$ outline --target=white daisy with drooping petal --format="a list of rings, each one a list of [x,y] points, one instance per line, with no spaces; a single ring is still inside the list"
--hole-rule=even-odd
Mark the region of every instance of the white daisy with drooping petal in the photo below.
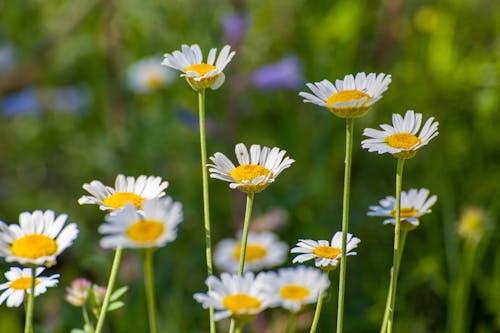
[[[379,154],[390,153],[396,157],[405,159],[413,157],[420,148],[426,145],[435,137],[439,134],[438,129],[439,123],[432,117],[428,119],[420,130],[422,119],[422,114],[416,113],[412,110],[408,110],[403,118],[400,114],[392,114],[392,126],[385,124],[380,125],[381,130],[366,128],[362,134],[369,138],[362,141],[362,147],[367,149],[371,152],[378,152]]]
[[[163,197],[165,194],[164,190],[168,187],[168,181],[163,181],[161,177],[149,176],[142,175],[137,178],[129,177],[119,174],[116,178],[114,188],[105,185],[99,181],[95,180],[89,183],[82,185],[84,189],[92,195],[88,196],[82,196],[78,201],[79,204],[98,204],[101,210],[114,210],[122,208],[129,203],[140,209],[145,199],[151,199]]]
[[[24,212],[19,215],[19,224],[6,224],[0,220],[0,256],[5,257],[6,262],[17,262],[24,265],[39,265],[50,266],[55,264],[57,256],[61,254],[65,249],[72,245],[73,241],[77,238],[79,231],[76,223],[69,224],[63,227],[69,215],[63,214],[56,217],[55,212],[51,210],[43,211],[37,210],[33,212]]]
[[[293,259],[293,263],[301,263],[313,259],[315,260],[315,266],[327,270],[336,268],[341,259],[342,249],[342,232],[336,232],[331,241],[323,240],[318,241],[307,239],[300,239],[295,248],[292,248],[291,253],[301,253]],[[360,239],[347,232],[346,239],[346,256],[358,254],[351,251],[359,245]]]
[[[249,232],[247,240],[244,271],[256,271],[277,266],[285,262],[288,252],[288,245],[284,242],[279,241],[279,238],[273,232],[261,232],[259,233]],[[239,261],[241,249],[241,232],[238,239],[227,238],[220,241],[216,247],[214,254],[214,263],[220,269],[226,272],[233,273],[237,273],[239,268]]]
[[[183,215],[182,204],[178,202],[174,202],[171,197],[167,196],[163,198],[158,198],[149,200],[145,200],[140,211],[132,204],[128,204],[121,210],[114,214],[108,214],[106,217],[106,222],[98,228],[99,233],[104,235],[100,242],[101,247],[115,249],[118,247],[127,248],[143,248],[162,247],[176,239],[177,235],[177,227],[183,220]]]
[[[403,191],[401,193],[400,218],[402,222],[402,228],[406,228],[407,230],[411,230],[419,226],[419,218],[422,216],[431,212],[431,208],[437,200],[437,196],[433,195],[429,197],[430,193],[428,189],[423,188],[419,190],[415,189],[411,189],[407,192]],[[369,216],[376,216],[387,217],[383,223],[396,225],[396,199],[392,196],[387,196],[387,197],[379,201],[379,205],[369,206],[370,211],[366,214]]]
[[[241,322],[251,321],[259,313],[266,309],[272,302],[271,296],[266,290],[262,273],[256,276],[251,272],[247,272],[243,276],[233,275],[223,272],[220,279],[215,276],[210,276],[205,280],[209,290],[207,293],[195,293],[194,298],[205,308],[213,307],[216,311],[214,317],[216,321],[230,317]]]
[[[354,76],[351,74],[345,76],[343,80],[336,80],[335,84],[327,80],[306,84],[313,94],[306,92],[300,92],[299,95],[304,98],[304,102],[316,104],[325,107],[336,116],[343,118],[352,118],[359,117],[365,114],[372,105],[382,97],[382,93],[386,91],[391,81],[391,75],[370,73],[367,75],[362,71]]]
[[[265,283],[267,290],[272,296],[272,302],[271,307],[281,307],[293,312],[297,312],[303,309],[304,305],[316,303],[321,292],[325,291],[329,288],[330,282],[327,275],[322,271],[316,268],[300,265],[295,267],[279,269],[277,273],[273,272],[265,273]]]
[[[202,52],[198,44],[194,44],[190,46],[183,44],[180,51],[175,51],[171,54],[164,54],[165,58],[161,64],[183,72],[184,73],[180,75],[184,77],[194,90],[210,88],[214,90],[218,88],[223,84],[225,77],[223,71],[234,55],[236,51],[230,51],[230,45],[224,45],[216,60],[217,48],[212,48],[209,52],[206,62],[203,62],[203,57]]]
[[[235,146],[235,154],[240,165],[237,168],[224,154],[217,152],[210,158],[213,164],[208,164],[211,178],[216,178],[225,181],[230,182],[230,188],[239,190],[249,193],[256,193],[263,190],[276,179],[277,176],[285,169],[291,166],[294,160],[286,156],[286,151],[276,147],[272,148],[255,144],[250,147],[249,151],[244,144],[240,143]]]
[[[138,61],[130,66],[127,72],[127,82],[130,89],[135,92],[143,94],[155,91],[163,87],[172,82],[175,76],[174,71],[160,64],[161,60],[157,57],[149,57]]]
[[[26,293],[31,293],[32,275],[32,268],[26,268],[12,267],[4,274],[8,281],[4,283],[0,284],[0,291],[4,290],[0,297],[0,305],[6,301],[7,307],[18,307],[23,303]],[[59,274],[55,274],[48,277],[42,276],[38,276],[44,271],[45,267],[36,267],[35,292],[35,297],[46,292],[47,288],[56,286],[58,284],[60,275]]]

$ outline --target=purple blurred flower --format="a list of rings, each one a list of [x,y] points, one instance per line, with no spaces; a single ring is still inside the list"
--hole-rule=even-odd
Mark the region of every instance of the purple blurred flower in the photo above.
[[[40,108],[39,97],[35,90],[31,88],[27,88],[27,89],[7,95],[2,99],[0,101],[0,109],[3,115],[15,117],[16,116],[30,115],[34,115],[38,113]]]
[[[9,43],[5,43],[1,45],[0,46],[0,73],[4,73],[9,71],[10,70],[15,67],[16,63],[16,53],[15,49],[13,45]]]
[[[75,85],[71,86],[67,86],[48,89],[42,92],[43,107],[50,111],[61,111],[73,113],[78,113],[85,109],[90,103],[90,97],[87,91],[81,85]]]
[[[262,66],[256,70],[251,75],[251,81],[254,87],[258,89],[268,90],[283,89],[296,89],[302,86],[303,80],[302,66],[296,56],[292,55],[288,55],[281,59],[280,61]]]
[[[224,36],[226,41],[235,48],[240,43],[245,34],[248,27],[248,20],[245,14],[241,13],[228,13],[224,18],[223,22]]]

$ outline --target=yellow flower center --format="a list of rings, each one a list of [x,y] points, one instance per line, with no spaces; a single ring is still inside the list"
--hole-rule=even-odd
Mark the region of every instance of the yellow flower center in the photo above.
[[[128,238],[138,243],[146,243],[153,242],[159,238],[163,234],[164,230],[164,226],[161,222],[154,220],[150,220],[146,219],[144,220],[140,220],[136,222],[129,226],[127,230],[127,234]]]
[[[385,139],[385,143],[390,146],[394,148],[403,149],[409,149],[413,147],[422,141],[419,138],[412,134],[408,133],[397,133],[395,134],[390,135]]]
[[[312,252],[314,254],[318,256],[319,257],[330,259],[334,259],[341,253],[341,249],[329,246],[317,246],[319,247],[314,248]]]
[[[336,103],[343,103],[351,101],[357,101],[366,98],[365,102],[370,100],[371,98],[369,95],[361,91],[357,90],[344,90],[336,93],[335,93],[328,98],[326,102],[327,105],[332,105]]]
[[[244,181],[250,181],[260,176],[265,176],[269,175],[270,171],[266,168],[260,165],[252,164],[247,164],[243,165],[240,165],[230,172],[231,177],[233,177],[238,183],[242,183]]]
[[[299,301],[305,299],[310,293],[309,289],[299,285],[288,285],[282,288],[281,288],[279,292],[281,296],[285,299],[295,301]]]
[[[259,310],[261,306],[261,301],[254,297],[244,294],[235,294],[227,296],[223,299],[223,304],[225,308],[232,312],[233,314],[237,314],[243,311],[247,310]]]
[[[30,277],[21,277],[11,282],[9,286],[10,286],[10,288],[18,290],[28,290],[31,288],[31,284],[32,278]],[[37,285],[41,282],[37,279],[35,279],[35,285]]]
[[[58,247],[56,242],[54,239],[42,234],[32,234],[20,238],[14,241],[11,246],[11,250],[12,254],[16,256],[21,258],[36,259],[46,256],[50,256],[56,254]]]
[[[265,257],[267,253],[267,249],[264,247],[258,244],[247,244],[245,255],[245,261],[247,262],[251,262],[256,261]],[[240,257],[241,249],[241,243],[239,243],[234,249],[233,254],[233,258],[237,261],[239,261]]]
[[[145,82],[147,87],[151,89],[155,89],[160,87],[163,85],[164,81],[163,77],[160,76],[155,73],[150,73]]]
[[[134,193],[130,192],[117,192],[103,200],[103,204],[114,209],[120,208],[124,206],[129,203],[133,204],[137,208],[141,208],[144,198]]]
[[[215,69],[216,69],[216,67],[212,65],[203,63],[199,63],[201,64],[197,64],[191,65],[185,68],[184,71],[185,72],[189,71],[193,71],[197,72],[200,76],[202,76],[211,71]]]
[[[403,218],[408,218],[412,217],[418,213],[419,211],[416,209],[410,207],[400,208],[400,217]],[[390,212],[393,217],[396,217],[396,210],[394,210]]]

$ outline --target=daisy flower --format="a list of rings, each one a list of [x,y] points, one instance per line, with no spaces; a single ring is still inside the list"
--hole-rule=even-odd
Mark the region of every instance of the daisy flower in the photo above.
[[[413,157],[420,148],[428,144],[432,138],[438,135],[438,122],[434,121],[434,117],[429,118],[423,126],[418,135],[417,134],[420,128],[422,120],[422,114],[419,113],[415,114],[413,110],[408,110],[404,117],[398,114],[392,114],[392,120],[393,126],[385,124],[379,125],[383,130],[379,130],[368,128],[364,130],[363,134],[369,138],[362,141],[362,147],[367,149],[371,152],[375,151],[380,154],[385,153],[389,153],[398,158],[408,159]]]
[[[235,153],[240,165],[237,167],[222,153],[215,153],[210,159],[215,164],[208,164],[211,178],[215,178],[229,182],[232,189],[238,189],[244,192],[251,193],[256,193],[263,190],[274,181],[277,176],[285,169],[289,167],[295,161],[289,157],[285,157],[286,151],[275,147],[271,149],[268,147],[255,144],[251,146],[249,151],[244,144],[240,143],[235,146]]]
[[[207,293],[195,293],[194,298],[205,308],[213,307],[216,311],[214,317],[216,321],[226,318],[231,317],[236,320],[243,322],[251,321],[259,313],[267,308],[271,302],[271,295],[265,291],[264,276],[261,272],[256,278],[252,272],[247,272],[243,276],[233,275],[223,272],[220,279],[214,276],[210,276],[205,280],[209,290]]]
[[[119,174],[116,178],[114,188],[105,185],[99,181],[95,180],[88,184],[84,184],[83,188],[92,195],[90,196],[82,196],[78,201],[79,204],[98,204],[101,210],[113,210],[121,208],[129,203],[140,209],[145,199],[162,198],[165,194],[164,190],[168,187],[168,182],[159,177],[141,175],[137,179]]]
[[[73,305],[78,307],[83,306],[86,302],[89,295],[89,292],[92,286],[92,282],[84,278],[79,278],[72,281],[70,286],[66,288],[66,294],[64,298],[69,303]]]
[[[382,93],[386,91],[391,81],[391,75],[370,73],[367,75],[363,72],[355,74],[356,76],[351,75],[346,75],[343,80],[336,80],[334,84],[328,80],[306,84],[313,94],[306,92],[300,92],[299,95],[304,98],[304,102],[316,104],[325,107],[335,115],[341,118],[352,118],[359,117],[365,114],[372,105],[382,97]]]
[[[266,268],[270,268],[281,264],[286,260],[288,251],[288,245],[284,242],[280,242],[277,236],[271,232],[263,232],[259,233],[249,232],[247,242],[245,260],[245,271],[258,271]],[[239,268],[239,263],[241,248],[241,240],[227,238],[219,242],[215,250],[214,257],[214,263],[222,270],[231,273],[237,273]]]
[[[175,78],[172,70],[160,64],[160,60],[156,57],[149,57],[139,61],[130,66],[127,73],[127,82],[130,89],[135,92],[140,93],[149,93],[155,91],[171,82]]]
[[[184,77],[194,90],[209,88],[213,90],[218,88],[223,84],[225,77],[223,71],[234,55],[235,51],[230,52],[230,45],[224,46],[220,52],[216,61],[217,48],[210,49],[206,62],[203,62],[202,52],[198,44],[194,44],[190,46],[184,44],[181,51],[175,51],[171,54],[165,54],[162,64],[184,73],[180,75]]]
[[[301,253],[293,259],[293,263],[302,263],[309,260],[314,259],[316,267],[326,270],[330,270],[336,268],[341,259],[342,237],[342,232],[336,232],[331,241],[323,240],[318,241],[307,239],[300,239],[296,246],[291,251],[291,253]],[[356,252],[350,252],[357,246],[360,241],[360,239],[347,232],[346,245],[346,255],[356,255]]]
[[[329,288],[330,282],[327,275],[322,271],[315,268],[300,265],[295,267],[279,269],[277,273],[273,272],[265,273],[265,284],[269,293],[272,295],[272,307],[282,307],[292,312],[298,312],[307,304],[312,304],[317,302],[319,294]]]
[[[121,210],[114,214],[108,214],[106,217],[106,222],[99,227],[98,232],[104,235],[99,244],[104,248],[110,248],[114,249],[118,247],[127,248],[144,248],[161,247],[174,240],[177,236],[177,225],[183,221],[182,205],[178,202],[174,202],[171,197],[167,197],[148,200],[144,201],[141,212],[134,205],[128,204]]]
[[[24,268],[12,267],[4,274],[8,281],[0,285],[0,290],[4,290],[0,297],[0,305],[6,301],[6,305],[9,307],[19,307],[23,302],[26,293],[31,293],[32,273],[32,268]],[[35,291],[35,297],[46,292],[47,288],[56,286],[58,283],[59,274],[55,274],[49,277],[39,276],[44,270],[44,266],[36,268]]]
[[[40,265],[49,266],[55,264],[57,256],[61,254],[67,247],[71,246],[73,242],[77,237],[79,232],[76,222],[63,227],[69,215],[63,214],[56,217],[54,211],[50,210],[44,211],[37,210],[31,213],[29,212],[22,212],[19,217],[19,224],[12,224],[8,225],[0,220],[0,256],[3,256],[7,262],[17,262],[24,265]]]
[[[419,225],[419,218],[423,215],[427,214],[431,212],[431,208],[437,200],[437,196],[433,195],[429,198],[429,190],[423,188],[419,190],[415,189],[410,189],[408,192],[402,191],[401,196],[400,217],[402,222],[402,228],[406,228],[406,230],[411,230],[415,228]],[[379,206],[369,206],[370,211],[366,214],[369,216],[375,216],[388,217],[384,220],[384,224],[391,224],[395,225],[396,221],[396,199],[392,196],[387,196],[387,197],[379,201]]]

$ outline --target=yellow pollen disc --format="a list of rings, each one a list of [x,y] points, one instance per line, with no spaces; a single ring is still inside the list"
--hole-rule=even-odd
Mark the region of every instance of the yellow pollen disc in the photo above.
[[[418,213],[419,212],[417,209],[411,208],[401,208],[400,211],[400,217],[403,218],[408,218],[412,217]],[[393,217],[396,217],[396,210],[394,210],[390,212]]]
[[[203,63],[199,63],[201,64],[196,64],[189,66],[184,69],[184,72],[190,71],[194,71],[198,73],[201,77],[202,76],[211,71],[215,69],[216,69],[216,67],[212,65]]]
[[[298,301],[305,299],[310,293],[309,289],[299,285],[288,285],[282,288],[281,288],[279,292],[281,296],[285,299],[289,300]]]
[[[114,209],[122,207],[129,203],[132,204],[138,208],[141,208],[144,198],[134,193],[130,192],[117,192],[103,200],[103,204]]]
[[[260,309],[261,303],[257,298],[244,294],[235,294],[227,296],[223,299],[223,306],[233,313],[236,314],[246,310],[256,310]]]
[[[245,255],[245,261],[248,262],[252,262],[261,259],[265,257],[267,253],[267,249],[264,247],[260,245],[256,244],[247,244]],[[241,250],[241,243],[240,243],[234,248],[233,253],[233,258],[237,261],[239,261]]]
[[[396,133],[386,137],[385,142],[388,145],[394,148],[403,149],[409,149],[415,146],[416,144],[421,143],[420,139],[414,135],[409,133]]]
[[[14,241],[11,246],[11,250],[12,254],[16,256],[21,258],[36,259],[46,256],[50,256],[56,254],[58,248],[57,244],[55,240],[45,235],[41,234],[32,234],[20,238]]]
[[[242,183],[244,181],[250,181],[260,176],[267,176],[271,171],[262,166],[254,164],[245,164],[237,167],[230,172],[231,177],[237,181],[238,183]]]
[[[164,83],[164,79],[161,77],[157,75],[151,75],[147,78],[146,82],[146,86],[151,89],[155,89],[161,87],[163,84]]]
[[[159,238],[163,234],[164,230],[164,225],[160,222],[153,220],[149,220],[145,219],[136,222],[129,226],[126,233],[127,233],[128,238],[138,243],[146,243],[153,242]]]
[[[30,277],[21,277],[11,282],[9,286],[10,286],[10,288],[18,290],[27,290],[31,288],[31,284],[32,278]],[[35,285],[37,285],[41,282],[37,279],[35,279]]]
[[[329,246],[317,246],[319,247],[314,248],[312,252],[314,254],[318,256],[319,257],[330,259],[334,259],[341,253],[341,249]]]
[[[365,102],[369,101],[371,98],[369,95],[361,91],[357,90],[344,90],[336,93],[332,95],[327,99],[326,104],[328,105],[332,105],[336,103],[343,103],[353,101],[357,101],[362,99],[365,98],[366,100]]]

